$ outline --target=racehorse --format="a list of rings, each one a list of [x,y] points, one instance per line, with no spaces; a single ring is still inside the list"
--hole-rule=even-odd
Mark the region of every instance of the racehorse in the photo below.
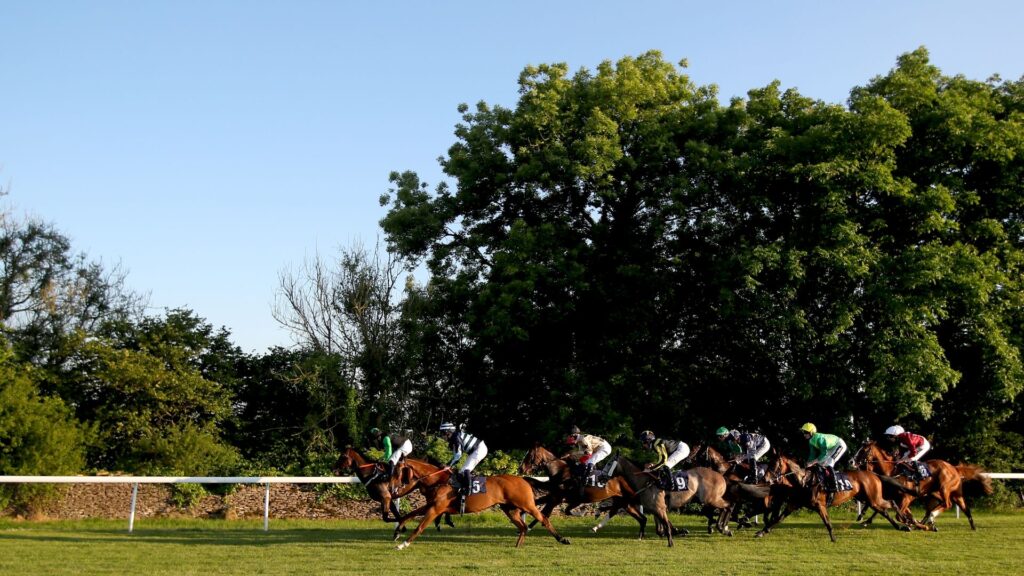
[[[955,466],[941,459],[931,459],[924,461],[931,475],[917,483],[906,475],[897,461],[874,441],[868,440],[863,443],[852,459],[857,467],[888,476],[901,475],[903,485],[909,488],[916,488],[915,493],[906,492],[902,493],[898,509],[901,515],[907,522],[920,529],[936,531],[935,520],[940,513],[955,504],[965,512],[972,530],[976,529],[972,514],[965,500],[965,489],[975,490],[982,494],[992,494],[992,488],[990,479],[979,466],[963,464]],[[924,523],[915,520],[910,510],[911,503],[917,496],[924,496],[926,513]]]
[[[533,486],[548,492],[538,502],[543,500],[545,504],[541,512],[547,518],[556,506],[564,501],[567,505],[564,511],[567,515],[578,505],[597,503],[612,499],[609,516],[591,529],[595,533],[622,509],[639,522],[642,532],[648,519],[631,502],[636,495],[622,477],[612,477],[602,486],[585,486],[581,492],[578,486],[571,482],[570,465],[566,460],[558,458],[537,442],[527,453],[519,469],[521,474],[529,474],[541,469],[545,471],[549,480],[544,482],[527,479]],[[532,529],[539,520],[535,518],[528,527]]]
[[[818,480],[818,474],[810,473],[806,475],[802,484],[791,485],[783,484],[775,484],[770,487],[772,514],[766,516],[766,526],[754,536],[762,537],[794,511],[802,507],[806,507],[817,512],[825,525],[831,540],[836,541],[827,508],[831,506],[837,506],[854,499],[865,503],[884,517],[898,530],[910,530],[907,526],[896,522],[886,511],[894,508],[893,504],[883,497],[882,480],[877,474],[867,471],[851,471],[846,473],[853,488],[836,493],[832,502],[827,504],[827,494]]]
[[[381,504],[381,512],[382,520],[386,522],[398,521],[400,515],[397,504],[392,498],[388,485],[388,480],[383,474],[383,469],[378,463],[370,461],[354,448],[348,446],[338,459],[332,468],[335,476],[347,470],[353,471],[360,481],[366,488],[370,497]],[[368,480],[378,474],[375,479],[368,484]],[[394,518],[387,517],[389,510]]]
[[[396,540],[400,530],[409,519],[422,514],[424,518],[409,537],[396,548],[400,550],[409,546],[437,516],[445,512],[458,512],[458,494],[448,482],[453,472],[447,468],[441,468],[422,461],[406,459],[390,480],[391,488],[396,491],[403,483],[407,486],[394,496],[399,497],[417,488],[422,491],[427,500],[425,505],[403,516],[395,530]],[[538,519],[559,543],[570,544],[569,539],[560,535],[536,506],[532,486],[521,477],[510,475],[487,476],[486,491],[468,495],[465,502],[465,513],[481,512],[497,504],[518,530],[517,548],[523,544],[527,530],[526,524],[521,517],[524,512]]]
[[[720,533],[732,536],[728,526],[728,520],[732,510],[732,503],[724,498],[728,483],[721,474],[709,468],[699,467],[684,470],[687,477],[687,489],[667,492],[658,485],[656,477],[657,473],[645,470],[628,458],[620,455],[615,459],[616,467],[613,474],[623,477],[637,496],[644,509],[653,511],[658,527],[664,529],[670,547],[674,545],[674,528],[668,518],[668,508],[680,508],[694,499],[703,504],[706,512],[710,509],[719,510],[716,527]],[[641,526],[640,539],[644,538],[644,530]]]

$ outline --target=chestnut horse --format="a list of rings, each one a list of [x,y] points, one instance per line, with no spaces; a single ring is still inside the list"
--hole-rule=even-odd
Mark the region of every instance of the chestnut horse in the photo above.
[[[709,468],[699,467],[686,470],[688,485],[686,490],[667,492],[660,487],[656,479],[657,473],[645,470],[625,456],[620,456],[615,459],[616,467],[613,474],[624,478],[645,509],[654,513],[659,530],[663,528],[668,540],[668,546],[673,546],[675,529],[668,518],[668,508],[680,508],[694,500],[703,504],[706,512],[712,509],[719,510],[719,515],[716,527],[720,533],[731,536],[731,532],[728,527],[728,520],[732,511],[732,503],[724,498],[727,488],[727,481],[721,474]],[[642,540],[644,535],[642,527],[640,536]]]
[[[398,551],[408,547],[423,531],[428,524],[444,512],[458,512],[458,493],[448,483],[453,472],[448,468],[441,468],[422,461],[406,459],[390,480],[392,490],[398,490],[403,483],[407,486],[394,496],[400,497],[415,489],[420,489],[428,501],[425,505],[403,516],[395,530],[396,540],[400,529],[410,518],[423,514],[423,520],[406,540],[397,546]],[[466,499],[464,512],[471,513],[481,512],[497,504],[518,530],[517,548],[523,544],[528,529],[522,517],[524,512],[538,519],[559,543],[570,544],[569,539],[562,536],[555,530],[545,515],[536,507],[532,486],[520,476],[506,475],[487,476],[486,493],[470,494]]]
[[[398,521],[400,515],[397,504],[392,498],[388,485],[388,480],[384,475],[380,475],[367,485],[367,481],[378,472],[383,472],[378,463],[369,460],[354,448],[348,447],[341,455],[331,469],[337,475],[347,470],[351,470],[366,488],[370,497],[381,504],[381,512],[382,520],[386,522]],[[388,512],[392,512],[393,518],[389,518]]]
[[[867,471],[851,471],[846,472],[853,489],[836,493],[832,502],[827,505],[827,494],[818,481],[818,474],[810,473],[805,475],[803,484],[792,485],[780,484],[770,485],[772,514],[766,516],[766,526],[754,536],[762,537],[794,511],[802,507],[806,507],[817,512],[825,525],[831,540],[836,541],[827,508],[831,506],[837,506],[854,499],[865,503],[884,517],[898,530],[910,530],[907,526],[898,523],[886,512],[894,508],[893,504],[883,497],[882,480],[877,474]]]
[[[568,503],[564,511],[567,515],[578,505],[598,503],[611,499],[611,507],[607,517],[591,529],[595,533],[622,509],[639,522],[642,531],[648,519],[632,504],[635,494],[622,477],[611,477],[603,487],[593,486],[586,486],[581,493],[577,484],[571,482],[570,465],[565,459],[558,458],[538,442],[527,453],[518,471],[524,475],[542,470],[550,479],[545,482],[526,479],[535,487],[548,492],[536,502],[545,501],[542,513],[547,518],[557,505],[563,502]],[[539,520],[535,518],[528,527],[532,529]]]
[[[955,504],[963,510],[968,519],[972,530],[976,529],[972,514],[965,500],[965,488],[974,489],[983,494],[992,494],[991,481],[980,466],[963,464],[955,466],[943,460],[931,459],[925,461],[931,476],[918,483],[908,477],[900,469],[898,462],[875,442],[868,440],[863,443],[853,458],[855,465],[859,468],[888,476],[900,475],[902,484],[909,488],[916,488],[915,493],[904,492],[899,503],[899,512],[907,522],[918,528],[933,531],[937,530],[935,520],[940,513]],[[926,513],[924,524],[915,520],[910,510],[910,505],[918,495],[925,497],[924,501]]]

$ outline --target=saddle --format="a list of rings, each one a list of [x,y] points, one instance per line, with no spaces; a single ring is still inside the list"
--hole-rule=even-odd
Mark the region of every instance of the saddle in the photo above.
[[[831,479],[826,469],[822,467],[817,467],[817,480],[822,489],[829,493],[835,493],[849,491],[853,489],[852,483],[846,473],[838,470],[833,470],[834,475]]]
[[[582,483],[583,486],[596,487],[605,487],[609,478],[602,470],[592,469],[588,474],[586,465],[577,463],[572,470],[572,476]]]
[[[919,461],[909,461],[900,464],[900,475],[906,476],[912,480],[919,482],[930,477],[931,473],[927,464],[927,463]]]

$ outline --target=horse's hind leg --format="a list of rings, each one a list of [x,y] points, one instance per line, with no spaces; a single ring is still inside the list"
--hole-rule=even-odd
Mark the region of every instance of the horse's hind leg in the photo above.
[[[953,499],[957,506],[964,512],[968,519],[970,526],[972,530],[976,530],[976,528],[971,511],[967,504],[965,499],[962,494],[956,494]]]
[[[518,548],[523,544],[527,531],[527,527],[521,516],[521,512],[519,509],[507,504],[500,507],[505,514],[516,527],[518,531],[518,536],[516,546]]]
[[[549,493],[546,497],[545,505],[541,511],[541,513],[545,518],[549,517],[554,508],[565,499],[562,497],[556,497],[554,493]],[[535,517],[529,524],[528,529],[533,529],[540,520],[537,516],[530,514]]]

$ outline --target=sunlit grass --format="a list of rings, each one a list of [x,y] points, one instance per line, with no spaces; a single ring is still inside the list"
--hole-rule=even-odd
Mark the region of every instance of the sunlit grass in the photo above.
[[[789,519],[764,539],[753,539],[751,530],[740,530],[734,538],[705,534],[703,520],[694,516],[674,516],[673,520],[692,531],[690,536],[679,538],[671,549],[653,533],[653,522],[649,523],[648,540],[637,542],[637,523],[629,518],[616,519],[599,534],[590,533],[593,518],[554,518],[556,528],[573,539],[570,546],[560,545],[540,527],[529,534],[523,547],[516,550],[514,529],[500,513],[455,518],[459,528],[438,533],[432,527],[407,550],[395,551],[388,525],[372,521],[323,521],[271,520],[270,532],[262,531],[262,521],[180,520],[140,519],[133,534],[127,533],[127,521],[102,520],[37,522],[0,521],[0,574],[141,574],[145,575],[216,574],[444,574],[681,574],[954,574],[1018,574],[1024,566],[1024,513],[976,512],[979,531],[971,532],[966,520],[947,513],[939,519],[940,533],[898,533],[883,520],[868,528],[852,526],[853,513],[842,511],[835,520],[838,543],[832,544],[817,516],[805,513]]]

